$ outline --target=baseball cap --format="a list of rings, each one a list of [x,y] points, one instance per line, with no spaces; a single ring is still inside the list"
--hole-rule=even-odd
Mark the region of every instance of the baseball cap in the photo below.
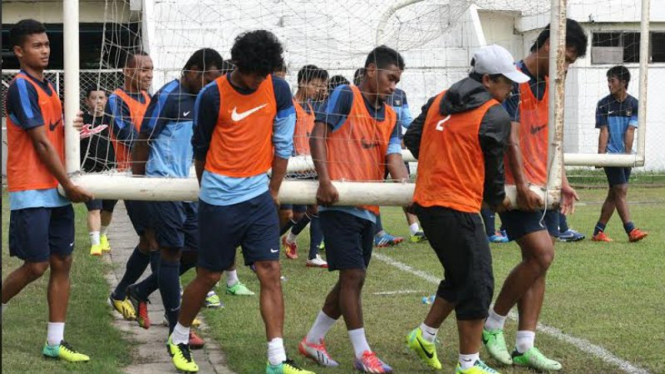
[[[500,74],[514,82],[519,83],[524,83],[530,81],[529,77],[517,69],[514,63],[514,59],[510,52],[498,45],[492,45],[483,47],[474,54],[472,62],[472,67],[471,72],[481,74],[486,74],[493,75]]]

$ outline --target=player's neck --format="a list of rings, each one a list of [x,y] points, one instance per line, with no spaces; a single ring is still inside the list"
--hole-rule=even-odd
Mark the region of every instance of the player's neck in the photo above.
[[[532,76],[542,80],[546,78],[549,73],[545,67],[548,61],[548,56],[541,56],[540,50],[529,54],[523,61],[526,68]]]
[[[21,70],[25,71],[28,75],[42,82],[44,81],[44,77],[43,73],[44,69],[38,68],[33,68],[29,66],[22,64],[21,65]]]
[[[371,93],[369,90],[369,86],[366,82],[366,80],[364,80],[360,85],[359,87],[358,87],[361,92],[361,95],[368,101],[371,106],[375,108],[379,108],[381,105],[378,93]]]
[[[303,103],[307,101],[307,99],[303,91],[304,90],[298,89],[294,97],[299,103]]]
[[[140,93],[141,91],[141,89],[132,86],[131,82],[126,81],[123,87],[123,90],[128,93]]]
[[[622,90],[612,95],[616,101],[621,102],[625,101],[628,95],[626,90]]]

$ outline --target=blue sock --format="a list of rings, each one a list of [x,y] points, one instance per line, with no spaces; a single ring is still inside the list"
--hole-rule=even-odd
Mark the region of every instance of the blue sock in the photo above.
[[[311,219],[311,218],[306,212],[305,214],[293,227],[291,231],[293,235],[297,235],[310,223]]]
[[[280,229],[280,237],[282,236],[292,228],[296,223],[296,222],[291,219],[282,227]]]
[[[483,220],[485,226],[486,234],[489,237],[495,235],[495,214],[489,209],[481,209],[481,213]]]
[[[626,223],[623,225],[626,232],[628,235],[634,228],[635,230],[635,226],[632,221],[628,221],[630,222]]]
[[[193,262],[185,262],[181,261],[180,264],[180,268],[179,275],[181,276],[187,272],[189,270],[195,267],[196,264]]]
[[[381,219],[381,215],[379,214],[376,218],[376,222],[374,231],[374,235],[378,234],[379,232],[383,231],[382,221]]]
[[[146,269],[150,261],[150,256],[141,252],[137,245],[127,262],[126,270],[121,280],[116,287],[113,293],[113,298],[117,300],[124,300],[126,296],[126,288],[137,281]]]
[[[597,222],[596,226],[595,226],[593,234],[594,236],[598,235],[599,232],[604,232],[605,228],[606,228],[606,224],[600,223],[602,222]]]
[[[159,291],[161,295],[166,316],[169,323],[169,333],[171,333],[176,325],[180,309],[180,286],[179,282],[180,262],[172,262],[161,258],[158,276]]]
[[[158,279],[159,269],[157,269],[156,273],[153,269],[153,273],[141,282],[137,284],[134,289],[137,296],[142,300],[148,300],[149,296],[158,289]]]
[[[314,259],[319,252],[319,246],[323,239],[323,232],[320,223],[320,219],[318,215],[311,215],[310,232],[310,246],[309,259]]]
[[[559,212],[559,229],[560,233],[564,233],[569,230],[569,227],[567,223],[567,219],[565,215]]]
[[[155,275],[156,273],[157,275],[160,264],[160,251],[156,250],[158,251],[151,251],[150,254],[150,264],[151,270]]]

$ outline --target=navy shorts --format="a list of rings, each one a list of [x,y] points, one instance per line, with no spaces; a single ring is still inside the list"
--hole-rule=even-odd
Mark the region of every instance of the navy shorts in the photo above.
[[[96,210],[100,210],[109,212],[113,213],[116,203],[117,205],[117,200],[108,200],[94,199],[85,203],[88,211]]]
[[[198,218],[198,203],[192,202],[183,202],[162,201],[158,202],[149,202],[149,208],[151,213],[157,241],[160,247],[173,248],[179,248],[196,251],[199,247]]]
[[[629,181],[632,169],[628,167],[605,167],[604,169],[610,188],[618,185],[627,184]]]
[[[17,257],[27,262],[43,262],[48,261],[50,255],[68,256],[73,252],[75,237],[74,212],[71,204],[62,207],[52,208],[30,208],[11,211],[10,216],[9,241],[10,255]]]
[[[295,213],[302,213],[306,212],[307,208],[307,205],[295,204],[281,204],[280,206],[280,210],[291,210]]]
[[[151,203],[144,201],[136,201],[126,200],[124,201],[128,216],[134,228],[137,235],[142,236],[148,228],[152,228],[151,221],[150,209],[149,204]]]
[[[506,231],[510,240],[516,240],[528,234],[546,229],[551,237],[559,237],[559,210],[547,210],[543,218],[543,211],[537,211],[533,212],[516,210],[511,210],[499,214],[502,222],[502,226]]]
[[[280,249],[279,236],[279,220],[276,207],[271,195],[267,192],[244,202],[227,206],[218,206],[209,204],[201,199],[199,203],[200,243],[198,258],[198,266],[214,272],[222,272],[231,267],[235,262],[236,250],[239,245],[242,249],[245,265],[249,266],[259,261],[278,261]]]
[[[360,218],[345,212],[334,210],[325,210],[319,212],[320,222],[323,233],[326,252],[326,259],[328,263],[329,271],[353,269],[366,269],[370,263],[373,248],[374,238],[374,230],[375,224],[368,220]]]

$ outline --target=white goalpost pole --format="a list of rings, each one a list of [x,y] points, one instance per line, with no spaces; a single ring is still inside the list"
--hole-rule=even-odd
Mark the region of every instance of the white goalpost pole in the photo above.
[[[549,41],[550,45],[549,60],[549,85],[548,90],[549,94],[548,133],[548,175],[546,191],[557,191],[554,195],[556,201],[546,201],[547,205],[559,203],[562,184],[563,162],[563,134],[565,69],[566,25],[566,0],[552,0],[551,5],[550,34]]]
[[[649,32],[650,28],[650,6],[651,0],[642,0],[640,32],[640,56],[639,65],[640,69],[639,84],[638,123],[636,155],[635,166],[644,166],[645,162],[646,133],[647,113],[647,99],[648,77],[649,49],[650,36]]]
[[[75,174],[80,172],[80,133],[72,126],[76,115],[80,110],[79,64],[79,0],[63,0],[64,62],[64,108],[65,150],[65,166],[68,174]]]

